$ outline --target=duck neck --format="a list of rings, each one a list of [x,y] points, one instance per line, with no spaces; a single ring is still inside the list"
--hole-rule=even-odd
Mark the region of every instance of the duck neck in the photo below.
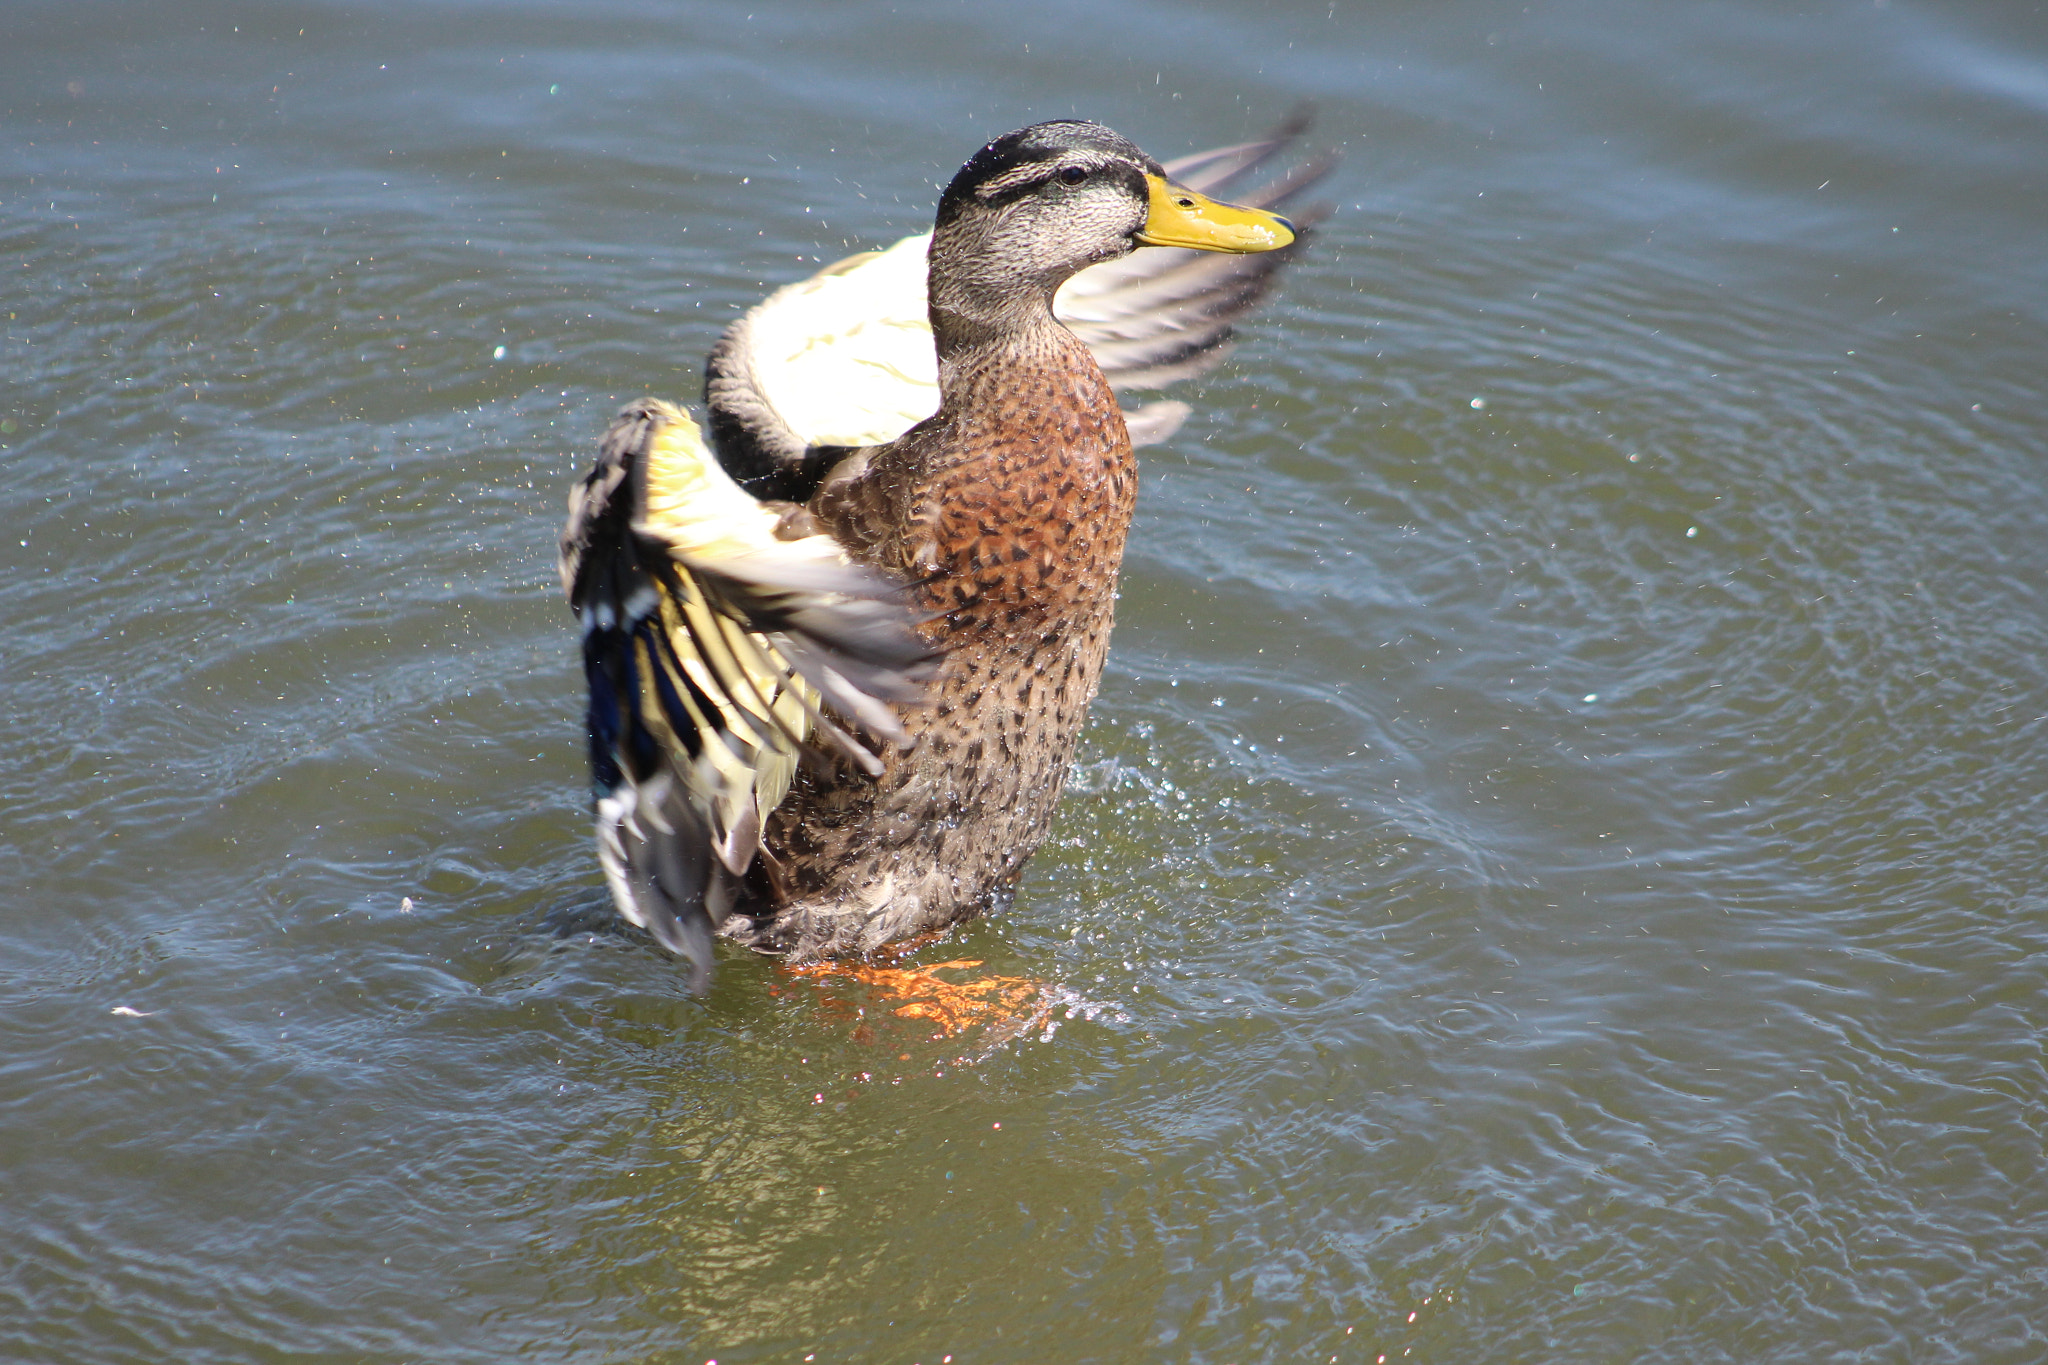
[[[963,217],[940,227],[933,237],[927,292],[929,316],[939,362],[942,399],[952,388],[947,377],[979,370],[1006,353],[1031,352],[1047,333],[1063,330],[1053,317],[1053,294],[1073,272],[1020,259],[990,232],[991,222]]]
[[[937,354],[942,401],[951,400],[961,376],[1001,363],[1004,357],[1036,351],[1051,334],[1064,331],[1053,315],[1051,304],[1053,287],[1038,288],[1030,282],[1013,280],[1000,289],[978,288],[964,281],[932,281],[929,313]]]

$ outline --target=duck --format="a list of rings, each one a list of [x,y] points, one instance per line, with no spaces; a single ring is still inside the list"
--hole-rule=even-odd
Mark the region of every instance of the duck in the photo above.
[[[1267,138],[1163,164],[1101,123],[1066,118],[1007,132],[976,151],[941,193],[932,232],[841,262],[775,293],[725,331],[706,362],[704,427],[684,407],[652,396],[624,406],[604,433],[594,465],[573,490],[558,562],[564,589],[581,629],[597,858],[618,914],[691,965],[691,990],[708,989],[716,937],[796,964],[867,955],[1004,905],[1048,829],[1107,656],[1118,575],[1138,487],[1134,446],[1166,439],[1189,412],[1171,399],[1124,411],[1117,390],[1156,387],[1212,369],[1314,217],[1274,212],[1322,176],[1327,158],[1295,167],[1235,202],[1211,194],[1245,179],[1299,136],[1299,119]]]

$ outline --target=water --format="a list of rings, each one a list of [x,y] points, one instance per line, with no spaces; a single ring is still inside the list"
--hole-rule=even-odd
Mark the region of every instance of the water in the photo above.
[[[27,1361],[1768,1361],[2033,1362],[2048,1356],[2043,854],[2048,544],[2042,425],[2048,37],[2038,9],[1932,4],[1197,5],[641,5],[121,5],[15,5],[0,60],[5,640],[0,1355]],[[1347,159],[1326,192],[1340,210],[1171,446],[1148,452],[1114,656],[1070,796],[1013,909],[919,955],[1050,984],[1066,1003],[1020,1037],[941,1036],[854,983],[801,979],[729,952],[710,998],[608,919],[588,834],[572,627],[551,564],[566,492],[615,404],[648,391],[694,399],[701,355],[765,288],[927,225],[935,188],[985,136],[1044,116],[1098,116],[1164,157],[1254,134],[1306,96]]]

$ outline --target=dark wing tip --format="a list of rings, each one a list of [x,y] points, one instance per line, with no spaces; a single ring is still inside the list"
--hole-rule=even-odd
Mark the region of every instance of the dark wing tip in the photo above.
[[[1062,298],[1061,320],[1092,349],[1111,385],[1120,391],[1157,388],[1210,371],[1228,355],[1234,325],[1252,314],[1271,294],[1287,264],[1298,258],[1332,210],[1327,204],[1300,202],[1305,194],[1328,177],[1342,158],[1330,149],[1294,161],[1262,181],[1254,179],[1295,149],[1313,122],[1314,106],[1303,102],[1265,136],[1254,141],[1195,154],[1168,164],[1168,171],[1196,189],[1269,210],[1284,209],[1297,229],[1296,242],[1278,251],[1236,257],[1168,250],[1141,252],[1081,274]]]

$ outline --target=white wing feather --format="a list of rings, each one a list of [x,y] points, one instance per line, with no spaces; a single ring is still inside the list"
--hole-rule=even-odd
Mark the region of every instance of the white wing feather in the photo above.
[[[806,445],[860,446],[886,443],[938,409],[936,349],[924,305],[929,233],[903,239],[886,251],[863,253],[774,293],[751,313],[753,364],[765,400]]]
[[[935,344],[926,310],[926,270],[931,233],[904,238],[889,249],[850,257],[805,280],[783,287],[749,313],[750,357],[759,394],[785,426],[806,445],[855,447],[888,443],[939,408]],[[1055,298],[1055,312],[1063,321],[1116,325],[1122,314],[1100,301],[1133,277],[1125,262],[1110,262],[1083,272],[1067,282]],[[1165,440],[1189,411],[1182,403],[1157,403],[1133,412],[1133,441],[1142,444]],[[1161,248],[1147,255],[1193,257],[1202,253]],[[1155,272],[1139,269],[1139,279]]]

